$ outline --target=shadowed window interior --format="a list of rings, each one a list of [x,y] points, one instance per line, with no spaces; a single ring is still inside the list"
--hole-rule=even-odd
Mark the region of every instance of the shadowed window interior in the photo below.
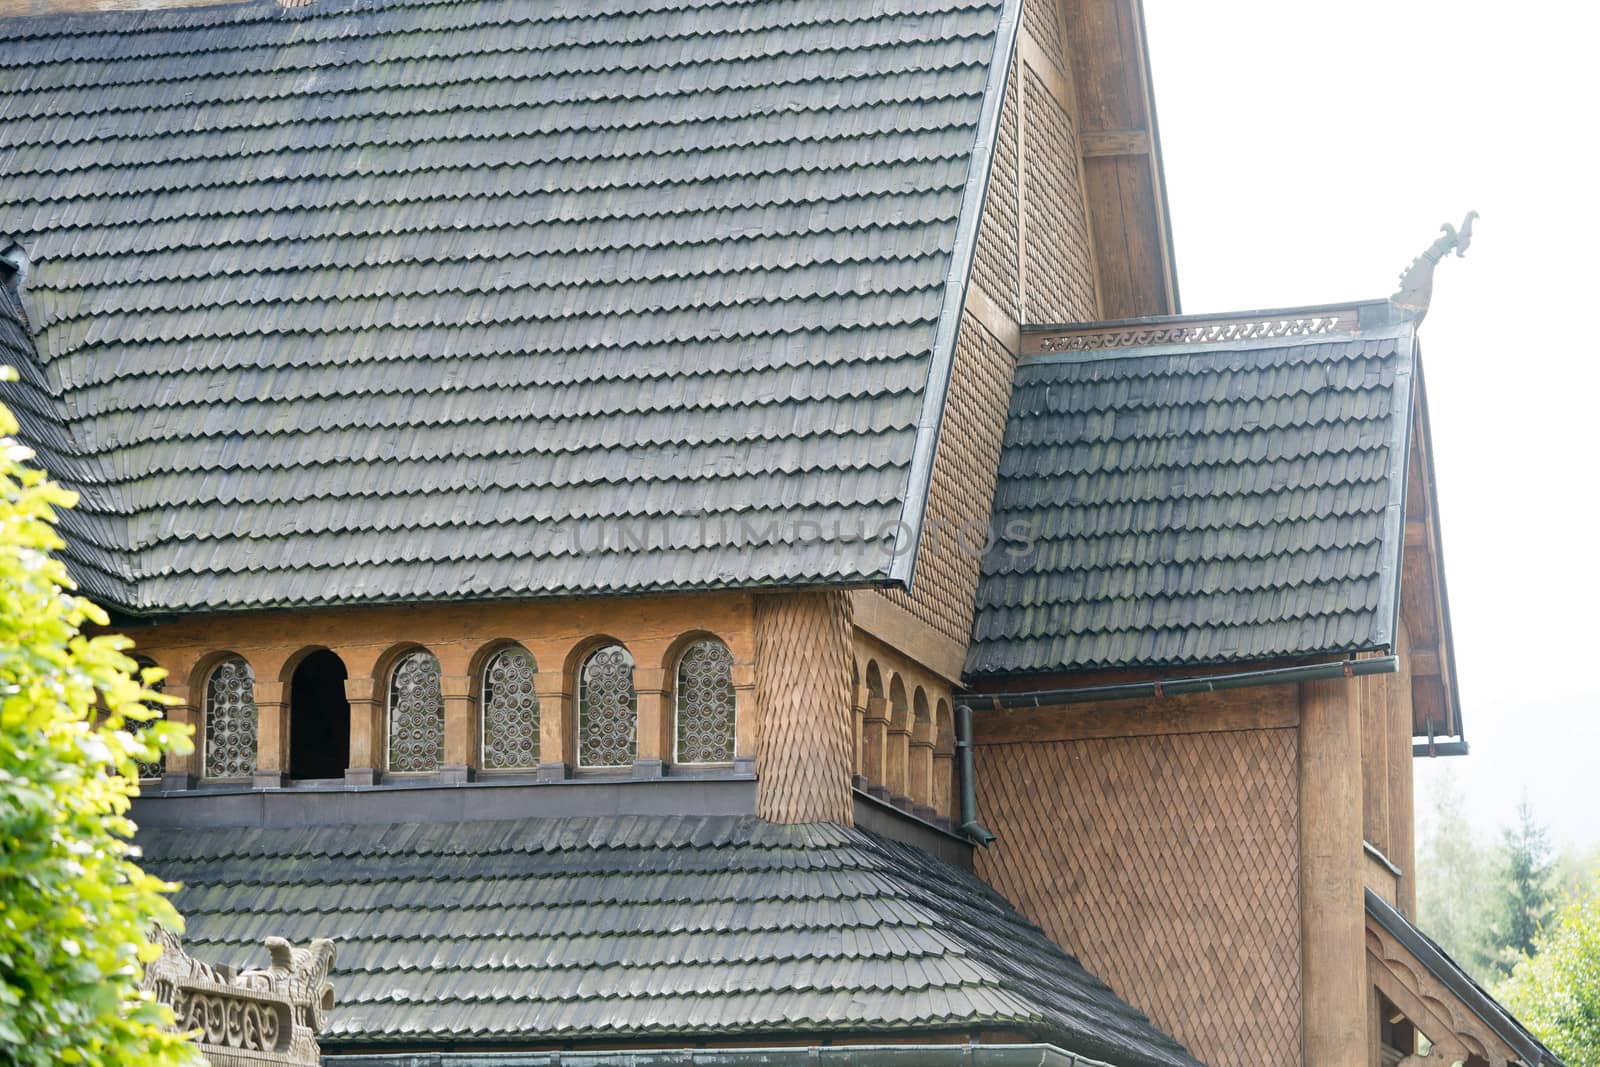
[[[211,778],[242,778],[254,774],[257,752],[257,710],[254,702],[253,669],[242,657],[232,656],[219,663],[209,676],[206,687],[204,775]]]
[[[292,678],[290,692],[290,777],[296,779],[325,779],[342,777],[348,765],[350,708],[345,692],[346,668],[339,656],[324,648],[307,655],[297,667]]]
[[[577,757],[579,766],[587,768],[616,768],[632,765],[636,754],[636,697],[633,679],[633,660],[628,650],[619,644],[609,644],[598,649],[586,658],[580,671],[578,701]]]
[[[438,659],[425,650],[417,650],[403,655],[392,670],[389,691],[388,742],[388,771],[404,773],[430,773],[438,771],[444,757],[444,708]]]
[[[708,639],[691,644],[679,659],[675,690],[675,762],[682,764],[716,764],[733,762],[735,741],[735,695],[731,676],[732,655],[720,640]]]
[[[540,762],[540,707],[535,685],[537,669],[533,656],[522,647],[510,646],[495,653],[485,665],[482,682],[483,719],[482,767],[494,770],[536,768]]]

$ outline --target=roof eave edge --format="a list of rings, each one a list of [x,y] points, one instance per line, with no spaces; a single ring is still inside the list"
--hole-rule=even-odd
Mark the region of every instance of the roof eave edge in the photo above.
[[[1002,0],[1002,9],[962,201],[939,320],[937,324],[913,456],[889,568],[889,578],[909,589],[913,582],[946,400],[952,375],[955,351],[997,144],[1000,117],[1020,23],[1021,0]]]
[[[1396,438],[1391,443],[1388,474],[1391,489],[1385,512],[1384,533],[1391,547],[1380,559],[1377,621],[1369,643],[1394,648],[1398,640],[1401,608],[1400,583],[1405,547],[1405,521],[1408,491],[1407,480],[1409,454],[1414,431],[1413,422],[1418,386],[1418,350],[1414,320],[1402,323],[1402,328],[1408,336],[1402,359],[1397,369],[1390,410],[1396,429]]]

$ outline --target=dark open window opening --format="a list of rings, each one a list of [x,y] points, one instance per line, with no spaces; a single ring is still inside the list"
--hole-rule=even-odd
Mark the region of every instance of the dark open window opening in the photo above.
[[[294,779],[343,778],[349,761],[350,707],[343,688],[347,672],[342,660],[332,651],[320,650],[310,654],[298,665],[292,679],[290,697],[290,777]]]

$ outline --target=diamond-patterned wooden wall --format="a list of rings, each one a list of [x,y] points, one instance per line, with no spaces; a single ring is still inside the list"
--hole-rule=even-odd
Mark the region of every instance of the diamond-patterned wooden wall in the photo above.
[[[1300,1060],[1301,1026],[1297,732],[1286,728],[983,745],[977,749],[980,816],[1000,840],[977,856],[978,872],[1112,987],[1213,1067],[1280,1067]]]
[[[850,826],[854,818],[851,778],[854,767],[851,601],[846,591],[768,594],[755,598],[756,691],[760,714],[757,755],[758,776],[757,813],[766,820],[783,823],[830,821]]]

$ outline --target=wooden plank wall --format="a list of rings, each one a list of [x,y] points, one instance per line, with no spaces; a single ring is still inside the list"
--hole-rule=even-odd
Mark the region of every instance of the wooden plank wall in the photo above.
[[[1139,0],[1064,0],[1066,37],[1070,43],[1084,170],[1086,200],[1096,239],[1102,318],[1111,319],[1177,313],[1176,286],[1144,40],[1142,9]]]
[[[1042,711],[979,712],[977,729],[980,818],[1000,839],[977,856],[977,870],[1097,975],[1213,1067],[1273,1067],[1300,1062],[1302,1029],[1298,710],[1297,688],[1284,686]]]

